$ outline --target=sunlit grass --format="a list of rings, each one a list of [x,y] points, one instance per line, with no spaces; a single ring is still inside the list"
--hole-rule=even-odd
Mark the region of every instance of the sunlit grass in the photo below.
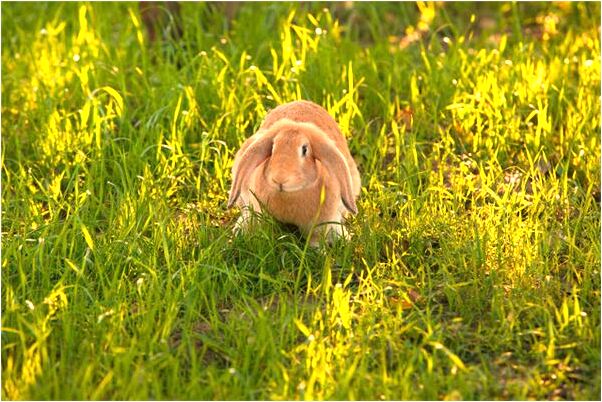
[[[5,399],[596,399],[600,398],[600,5],[595,3],[441,4],[432,3],[242,4],[231,21],[219,5],[183,3],[183,40],[149,43],[135,3],[4,4],[2,14],[2,394]],[[240,144],[256,130],[268,109],[294,99],[310,99],[323,105],[338,120],[360,169],[363,185],[358,215],[349,222],[352,238],[315,251],[298,233],[266,216],[247,236],[231,235],[238,212],[225,209],[233,156]]]

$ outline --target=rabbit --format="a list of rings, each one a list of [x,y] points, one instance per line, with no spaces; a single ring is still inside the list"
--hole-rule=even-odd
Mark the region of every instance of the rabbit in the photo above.
[[[324,108],[310,101],[295,101],[277,107],[268,113],[256,134],[247,139],[235,155],[232,171],[233,178],[228,201],[228,208],[237,205],[241,207],[242,213],[235,226],[235,231],[245,228],[250,216],[250,210],[267,212],[280,222],[295,225],[314,247],[318,245],[321,234],[325,233],[329,242],[340,236],[348,236],[342,225],[348,213],[357,214],[356,199],[361,191],[361,180],[357,166],[349,151],[346,140],[335,121]]]

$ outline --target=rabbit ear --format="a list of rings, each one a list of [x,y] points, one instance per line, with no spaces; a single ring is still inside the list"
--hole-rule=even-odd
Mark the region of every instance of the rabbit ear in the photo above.
[[[332,140],[326,137],[323,133],[312,131],[308,132],[312,146],[312,150],[315,156],[328,170],[333,177],[339,182],[342,202],[349,211],[355,214],[357,213],[357,208],[352,191],[352,179],[349,167],[345,158]]]
[[[242,156],[238,161],[233,170],[233,180],[227,206],[228,208],[232,207],[240,195],[243,181],[266,159],[271,155],[273,140],[277,132],[275,131],[268,131],[263,134],[244,149]]]

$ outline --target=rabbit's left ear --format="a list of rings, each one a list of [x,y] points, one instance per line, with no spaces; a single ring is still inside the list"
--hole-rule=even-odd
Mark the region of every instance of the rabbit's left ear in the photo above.
[[[230,192],[227,206],[228,208],[232,207],[240,195],[242,184],[261,163],[270,157],[273,144],[273,140],[277,133],[277,130],[270,130],[261,135],[261,137],[252,142],[244,151],[240,159],[233,170],[233,180]]]
[[[307,133],[310,139],[312,150],[316,158],[325,166],[333,178],[339,182],[342,202],[349,211],[355,214],[357,213],[357,208],[352,191],[352,179],[350,170],[347,161],[341,152],[337,147],[333,140],[327,138],[325,134],[311,130]]]

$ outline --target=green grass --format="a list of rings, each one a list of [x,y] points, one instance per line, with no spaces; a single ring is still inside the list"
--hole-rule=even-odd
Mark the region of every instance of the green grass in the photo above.
[[[2,399],[600,399],[600,3],[395,4],[263,3],[241,5],[232,21],[218,8],[194,3],[182,4],[183,40],[148,45],[135,3],[3,4],[2,14]],[[231,232],[239,211],[225,209],[233,156],[240,144],[256,130],[267,110],[300,97],[323,104],[341,124],[364,181],[357,216],[349,222],[352,239],[315,250],[299,234],[266,216],[251,234],[236,237]]]

